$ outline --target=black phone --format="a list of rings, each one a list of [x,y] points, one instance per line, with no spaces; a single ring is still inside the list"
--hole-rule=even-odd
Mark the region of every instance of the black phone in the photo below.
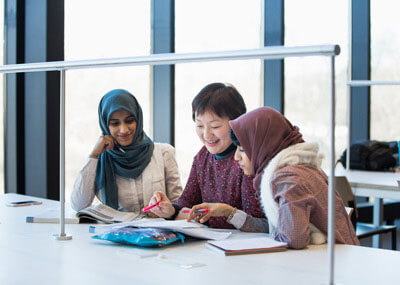
[[[42,202],[33,200],[28,200],[26,201],[16,201],[7,203],[7,206],[15,207],[24,206],[34,205],[38,205],[42,204]]]

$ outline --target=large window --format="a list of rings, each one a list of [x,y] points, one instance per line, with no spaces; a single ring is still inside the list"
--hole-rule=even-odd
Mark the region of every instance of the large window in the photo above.
[[[400,7],[400,2],[393,0],[381,1],[371,0],[371,79],[375,81],[400,81],[400,72],[399,68],[400,62],[400,32],[398,28],[400,24],[400,20],[397,12]],[[400,114],[399,110],[400,102],[400,86],[373,86],[371,89],[371,126],[370,135],[371,139],[391,141],[400,139]]]
[[[67,0],[65,4],[65,60],[77,60],[103,58],[112,58],[145,55],[150,54],[150,1],[144,0],[137,1],[125,0],[87,0],[83,1],[75,0]],[[145,66],[134,67],[73,70],[66,72],[66,199],[69,200],[75,178],[85,162],[101,133],[98,122],[98,115],[97,111],[99,100],[104,94],[113,89],[122,88],[127,90],[134,94],[142,106],[144,118],[144,128],[148,135],[152,136],[151,124],[152,112],[150,94],[150,66]]]
[[[344,0],[329,1],[309,0],[305,1],[287,0],[285,4],[285,46],[302,45],[339,44],[341,48],[341,53],[336,59],[336,153],[338,157],[345,148],[347,135],[346,118],[346,86],[348,51],[348,1]],[[318,141],[326,158],[323,162],[323,167],[328,167],[329,160],[330,104],[330,59],[325,57],[306,57],[302,58],[285,59],[285,114],[291,122],[299,127],[306,141]]]
[[[191,52],[199,52],[257,48],[261,45],[260,37],[261,17],[261,1],[234,1],[230,0],[216,1],[207,0],[203,1],[194,1],[176,0],[175,23],[175,31],[176,53]],[[195,133],[194,124],[191,117],[191,103],[196,94],[206,85],[213,82],[223,82],[233,84],[245,99],[247,109],[251,110],[262,105],[261,98],[261,60],[249,60],[247,61],[224,61],[186,64],[176,65],[175,125],[176,129],[175,135],[177,160],[179,164],[183,186],[185,185],[191,166],[193,158],[200,149],[202,145],[199,139]]]

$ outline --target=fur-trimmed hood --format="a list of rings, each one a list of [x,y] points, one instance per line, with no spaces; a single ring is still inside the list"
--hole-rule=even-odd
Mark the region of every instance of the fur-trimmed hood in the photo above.
[[[287,148],[278,153],[266,166],[262,175],[260,186],[260,193],[261,203],[268,219],[270,232],[272,234],[278,223],[279,207],[277,203],[273,198],[271,187],[271,179],[273,174],[278,170],[284,167],[302,164],[309,164],[320,168],[323,157],[323,155],[319,153],[319,145],[316,143],[308,143],[298,143]],[[316,244],[320,244],[326,242],[326,237],[314,226],[310,224],[312,234],[311,235],[311,243]]]

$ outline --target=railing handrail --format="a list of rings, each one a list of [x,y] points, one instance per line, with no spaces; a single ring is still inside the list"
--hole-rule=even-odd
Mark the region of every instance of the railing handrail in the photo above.
[[[388,85],[386,86],[393,85],[400,85],[400,81],[380,81],[362,80],[349,80],[348,82],[347,80],[347,85],[351,87],[364,87],[378,85]]]
[[[337,45],[320,45],[316,46],[298,46],[292,47],[274,46],[255,49],[210,52],[192,53],[181,53],[175,54],[167,53],[142,56],[115,58],[85,60],[61,61],[0,65],[0,73],[38,72],[43,71],[54,71],[75,69],[96,68],[122,66],[155,65],[162,65],[182,63],[193,62],[231,60],[264,59],[282,59],[286,57],[317,56],[334,56],[340,54],[340,47]]]

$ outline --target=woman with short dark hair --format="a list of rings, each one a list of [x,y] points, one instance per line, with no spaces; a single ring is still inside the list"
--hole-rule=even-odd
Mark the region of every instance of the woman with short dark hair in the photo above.
[[[212,83],[203,88],[195,98],[192,103],[193,118],[197,134],[204,145],[194,158],[189,178],[183,193],[179,199],[172,204],[163,193],[156,192],[151,201],[151,205],[161,200],[160,204],[151,210],[159,216],[167,218],[187,218],[188,220],[195,219],[203,223],[208,222],[209,226],[217,228],[236,228],[244,231],[263,232],[267,230],[267,222],[260,206],[258,193],[253,189],[251,177],[246,176],[234,160],[235,147],[230,138],[229,120],[235,119],[247,111],[243,98],[233,86],[221,83]],[[183,214],[182,208],[191,208],[188,214]]]

